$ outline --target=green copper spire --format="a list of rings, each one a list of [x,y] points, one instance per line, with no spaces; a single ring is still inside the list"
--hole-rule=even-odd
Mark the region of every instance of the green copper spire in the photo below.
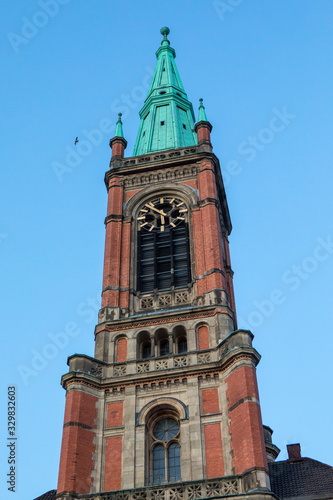
[[[203,100],[201,97],[199,100],[200,104],[199,109],[198,122],[203,121],[208,121],[207,118],[205,110],[205,107],[203,105]]]
[[[122,113],[119,113],[118,116],[118,120],[116,124],[116,129],[114,138],[115,137],[124,137],[123,132],[122,122],[121,119]]]
[[[160,46],[156,53],[157,61],[148,94],[143,107],[140,112],[140,126],[133,154],[135,156],[145,154],[149,152],[191,146],[197,144],[197,138],[194,129],[195,118],[192,105],[188,100],[175,63],[176,52],[171,46],[167,36],[170,32],[169,27],[162,27],[161,32],[163,39]]]

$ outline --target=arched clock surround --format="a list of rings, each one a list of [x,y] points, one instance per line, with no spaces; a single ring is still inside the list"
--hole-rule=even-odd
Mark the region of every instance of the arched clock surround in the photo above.
[[[130,306],[131,312],[140,312],[142,311],[173,307],[192,303],[195,297],[195,266],[194,262],[193,229],[191,211],[192,207],[197,205],[198,199],[196,192],[190,187],[185,185],[172,183],[163,183],[158,186],[149,186],[133,196],[127,203],[124,209],[124,217],[132,215],[131,242],[131,253],[132,257],[130,265]],[[186,286],[179,288],[172,287],[168,290],[152,291],[145,293],[140,290],[138,279],[138,232],[143,223],[141,217],[146,213],[141,211],[146,205],[151,206],[152,201],[163,198],[169,201],[174,198],[183,203],[182,207],[187,212],[182,212],[188,226],[189,251],[190,255],[189,262],[191,279]],[[168,222],[169,223],[175,220],[171,217]],[[160,227],[151,229],[161,231]]]

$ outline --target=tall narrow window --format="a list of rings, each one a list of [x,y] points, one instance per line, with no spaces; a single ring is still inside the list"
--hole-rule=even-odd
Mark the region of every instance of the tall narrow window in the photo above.
[[[153,484],[157,484],[165,482],[165,449],[163,445],[159,444],[154,447],[153,452]]]
[[[179,339],[178,344],[178,353],[183,353],[187,352],[187,339],[184,337],[183,337]]]
[[[145,359],[150,358],[151,356],[151,343],[149,342],[145,342],[142,347],[142,358]]]
[[[164,356],[169,354],[169,341],[167,338],[166,340],[162,340],[160,343],[160,356]]]
[[[151,482],[154,484],[177,481],[181,480],[180,446],[179,441],[180,428],[178,421],[173,418],[162,418],[155,424],[152,430],[153,445],[152,452],[152,469]]]
[[[177,443],[171,443],[168,449],[168,464],[169,480],[170,482],[175,481],[177,481],[181,479],[180,472],[180,445]]]
[[[185,288],[191,280],[187,215],[188,210],[184,202],[171,196],[155,198],[143,205],[137,218],[138,224],[138,289],[143,293],[148,293],[157,290],[167,290],[173,288]]]

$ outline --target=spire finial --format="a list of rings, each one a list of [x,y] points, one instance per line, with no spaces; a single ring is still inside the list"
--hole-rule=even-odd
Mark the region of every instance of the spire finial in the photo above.
[[[165,41],[169,46],[170,44],[170,43],[168,39],[167,40],[167,36],[170,32],[170,30],[167,26],[161,28],[160,32],[163,36],[164,37],[161,43],[161,45],[165,45]]]
[[[116,126],[115,137],[124,137],[123,134],[122,122],[121,119],[122,113],[119,113],[118,116],[118,120]]]
[[[204,105],[203,104],[203,100],[201,97],[199,100],[200,103],[199,110],[198,122],[203,121],[208,121],[207,118]]]

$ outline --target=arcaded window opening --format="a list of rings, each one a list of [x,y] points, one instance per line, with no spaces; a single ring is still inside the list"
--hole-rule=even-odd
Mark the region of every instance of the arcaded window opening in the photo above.
[[[187,335],[185,327],[181,325],[178,325],[174,328],[173,333],[174,337],[176,346],[175,352],[180,354],[188,352],[187,351]]]

